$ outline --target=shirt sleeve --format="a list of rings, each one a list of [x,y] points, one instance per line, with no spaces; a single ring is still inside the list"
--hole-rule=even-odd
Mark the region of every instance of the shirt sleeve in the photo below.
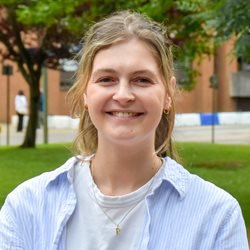
[[[214,250],[231,250],[235,249],[240,250],[249,250],[246,229],[244,221],[240,207],[238,203],[236,203],[236,204],[231,211],[225,218],[224,222],[221,226],[216,238]]]
[[[10,202],[7,198],[5,203],[0,211],[0,249],[3,250],[24,250],[23,240],[22,240],[21,236],[21,232],[19,231],[20,227],[16,223],[14,212],[14,210]]]

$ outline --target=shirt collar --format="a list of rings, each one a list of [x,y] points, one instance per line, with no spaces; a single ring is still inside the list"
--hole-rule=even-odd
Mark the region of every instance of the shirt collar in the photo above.
[[[159,181],[159,187],[163,182],[167,182],[173,186],[174,188],[178,193],[181,199],[184,198],[188,190],[189,185],[190,181],[190,173],[186,170],[179,164],[175,161],[168,157],[167,156],[164,160],[163,172],[159,177],[157,181]],[[74,169],[76,165],[84,160],[89,160],[93,157],[92,155],[87,157],[78,156],[72,157],[63,164],[62,166],[51,172],[51,174],[47,181],[46,186],[50,183],[57,179],[59,176],[64,174],[66,175],[69,182],[69,183],[73,183],[74,173]]]
[[[46,186],[47,186],[52,182],[58,178],[58,177],[62,175],[66,175],[67,179],[68,179],[69,183],[73,183],[74,171],[75,166],[80,162],[82,161],[83,157],[81,156],[75,156],[70,158],[69,158],[62,166],[58,168],[51,172],[51,173],[48,179],[47,180]]]
[[[165,160],[164,171],[162,178],[162,182],[166,181],[167,182],[173,186],[173,187],[178,193],[181,199],[184,198],[188,190],[189,185],[190,181],[190,173],[174,160],[168,157],[167,157],[163,160]]]

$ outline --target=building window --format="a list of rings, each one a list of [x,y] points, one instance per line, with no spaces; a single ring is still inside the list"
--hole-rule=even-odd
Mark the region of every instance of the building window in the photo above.
[[[73,60],[63,59],[60,62],[60,66],[61,70],[60,75],[60,89],[63,90],[67,90],[72,86],[74,79],[75,73],[78,68],[78,64],[77,61]]]
[[[250,62],[245,61],[240,58],[239,57],[238,61],[240,68],[241,71],[250,71]]]
[[[73,84],[74,76],[75,72],[73,71],[65,72],[67,71],[60,71],[60,90],[65,91],[67,91]]]

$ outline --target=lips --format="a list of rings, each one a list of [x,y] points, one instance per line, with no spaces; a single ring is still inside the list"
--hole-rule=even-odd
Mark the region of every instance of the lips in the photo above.
[[[126,112],[118,111],[115,111],[111,112],[107,112],[108,114],[116,117],[123,118],[127,118],[136,117],[141,115],[144,113],[134,112]]]

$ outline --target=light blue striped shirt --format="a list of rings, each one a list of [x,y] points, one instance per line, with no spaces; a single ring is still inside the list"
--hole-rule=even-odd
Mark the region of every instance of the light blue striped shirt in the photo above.
[[[147,210],[138,250],[206,250],[210,249],[217,250],[247,250],[248,246],[245,225],[238,202],[229,194],[212,184],[203,180],[197,176],[191,174],[170,158],[166,158],[165,163],[163,180],[157,189],[146,197]],[[0,212],[0,250],[40,250],[44,249],[51,250],[65,250],[67,221],[73,213],[77,202],[73,186],[74,167],[77,162],[76,158],[71,157],[64,165],[57,169],[26,181],[9,194]],[[84,246],[79,246],[79,249],[84,250]]]

